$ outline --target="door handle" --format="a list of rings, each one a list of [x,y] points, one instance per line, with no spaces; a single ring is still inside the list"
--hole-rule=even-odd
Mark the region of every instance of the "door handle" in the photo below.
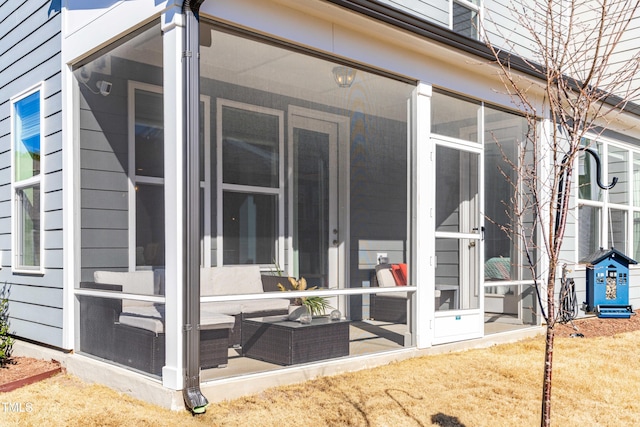
[[[484,237],[485,227],[483,226],[479,227],[476,227],[472,228],[472,231],[478,232],[479,231],[481,235],[481,240],[484,240]]]

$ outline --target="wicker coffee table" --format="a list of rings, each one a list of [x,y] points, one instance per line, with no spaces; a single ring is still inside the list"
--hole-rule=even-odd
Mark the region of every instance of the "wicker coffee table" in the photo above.
[[[244,319],[242,325],[242,350],[244,356],[280,365],[290,365],[310,362],[349,355],[349,320],[341,320],[333,321],[326,317],[314,318],[311,324],[302,324],[297,321],[290,321],[284,316],[272,316],[268,317]]]

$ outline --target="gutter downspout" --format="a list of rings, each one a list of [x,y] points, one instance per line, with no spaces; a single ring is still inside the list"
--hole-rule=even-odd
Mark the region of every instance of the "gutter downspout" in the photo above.
[[[185,80],[183,89],[184,105],[185,147],[185,181],[186,187],[184,205],[186,222],[185,227],[185,251],[183,285],[185,308],[184,330],[185,336],[184,344],[185,364],[183,397],[187,408],[195,414],[204,414],[209,403],[200,390],[200,294],[199,197],[200,186],[199,171],[199,99],[200,92],[199,45],[199,9],[204,0],[185,0],[182,8],[185,19],[185,30],[183,58],[184,76]]]

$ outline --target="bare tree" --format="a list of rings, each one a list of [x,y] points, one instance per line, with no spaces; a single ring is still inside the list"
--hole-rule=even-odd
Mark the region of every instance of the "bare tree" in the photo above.
[[[514,193],[512,221],[504,230],[517,237],[529,260],[529,266],[534,277],[541,269],[531,252],[535,250],[544,267],[543,279],[538,289],[546,302],[546,338],[541,415],[541,426],[549,426],[551,420],[552,366],[554,350],[554,328],[558,319],[555,295],[561,252],[569,211],[574,166],[580,153],[585,150],[585,135],[598,135],[610,128],[638,94],[639,52],[627,43],[635,23],[640,0],[512,0],[506,6],[507,14],[487,12],[482,34],[494,58],[503,84],[514,103],[526,115],[529,125],[528,137],[521,144],[519,160],[509,162],[516,172],[517,179],[510,178]],[[534,229],[524,230],[523,223],[534,224]],[[540,239],[534,239],[535,229],[542,230]]]

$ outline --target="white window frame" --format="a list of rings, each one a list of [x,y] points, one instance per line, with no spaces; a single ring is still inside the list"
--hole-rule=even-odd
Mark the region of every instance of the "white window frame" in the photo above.
[[[276,245],[274,252],[277,258],[276,262],[280,268],[287,269],[284,264],[285,256],[285,238],[284,234],[285,220],[284,194],[285,196],[284,171],[284,112],[280,110],[219,98],[217,99],[216,116],[217,130],[216,134],[217,188],[217,229],[216,252],[216,265],[222,267],[224,258],[223,225],[223,199],[224,191],[228,191],[267,195],[275,195],[277,199],[277,210],[278,218],[276,226]],[[278,134],[279,159],[278,176],[278,187],[263,187],[223,183],[222,132],[222,113],[223,107],[228,107],[275,116],[278,118],[279,125]],[[272,271],[276,266],[272,264],[259,264],[262,271]]]
[[[455,3],[469,10],[477,13],[478,23],[478,28],[476,28],[476,35],[475,39],[478,40],[480,39],[480,28],[483,21],[483,6],[483,0],[478,0],[478,6],[471,1],[467,0],[453,0],[449,2],[449,28],[455,32],[453,19],[454,15],[453,13],[454,3]]]
[[[12,241],[12,273],[41,275],[45,272],[44,267],[45,263],[44,256],[45,239],[44,230],[44,193],[43,189],[44,183],[45,160],[44,149],[44,120],[43,97],[44,83],[40,82],[10,99],[11,107],[11,189],[12,194],[11,201],[11,209],[12,215],[11,219]],[[23,180],[17,181],[15,175],[16,170],[15,157],[16,137],[17,131],[15,124],[17,118],[16,103],[35,93],[39,93],[40,153],[40,172],[36,175]],[[18,199],[18,192],[38,185],[40,196],[40,204],[39,208],[40,222],[39,266],[27,266],[19,264],[20,254],[23,240],[20,235],[21,214]]]
[[[128,226],[129,230],[128,239],[128,257],[129,271],[137,270],[136,255],[136,187],[138,183],[148,185],[165,186],[165,177],[152,177],[136,174],[135,160],[135,90],[141,90],[158,94],[163,94],[162,86],[130,80],[128,84],[128,203]],[[211,261],[211,221],[206,219],[211,217],[211,199],[210,190],[211,180],[208,173],[210,169],[210,123],[210,96],[201,95],[200,100],[204,105],[204,121],[203,125],[204,133],[204,181],[200,181],[200,188],[204,190],[204,206],[200,208],[205,218],[204,225],[204,240],[202,244],[202,261],[205,266],[209,266]]]
[[[611,209],[626,212],[626,228],[625,232],[626,248],[615,247],[632,258],[636,248],[640,243],[633,240],[633,223],[634,213],[640,213],[640,206],[634,206],[633,196],[634,192],[634,185],[633,166],[634,154],[640,155],[640,149],[605,138],[588,135],[584,138],[591,139],[591,147],[595,144],[601,144],[602,150],[598,153],[601,160],[601,180],[604,185],[609,185],[609,152],[611,147],[615,147],[617,151],[624,150],[627,155],[627,204],[613,203],[609,201],[608,193],[604,191],[602,200],[579,199],[579,193],[578,172],[573,182],[573,190],[576,195],[577,206],[587,206],[600,209],[601,221],[601,227],[599,235],[600,245],[605,248],[610,248],[612,244],[609,226]],[[576,210],[575,234],[577,240],[574,251],[574,258],[576,262],[580,262],[579,245],[579,225],[580,219],[578,210]],[[576,158],[576,171],[579,165]]]

